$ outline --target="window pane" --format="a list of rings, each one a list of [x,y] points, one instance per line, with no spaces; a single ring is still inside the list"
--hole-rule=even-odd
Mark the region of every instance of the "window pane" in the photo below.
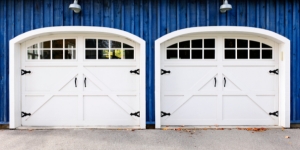
[[[105,40],[99,39],[98,42],[98,48],[109,48],[109,40]]]
[[[202,50],[192,50],[192,59],[202,59]]]
[[[96,39],[86,39],[85,42],[85,47],[88,48],[96,48]]]
[[[202,39],[197,39],[199,40],[192,40],[192,48],[202,48]]]
[[[166,48],[178,48],[177,44],[178,43],[174,44]]]
[[[46,42],[41,42],[40,44],[40,48],[51,48],[51,44],[50,41],[44,41]]]
[[[238,50],[237,53],[237,59],[248,59],[248,50]]]
[[[250,50],[250,59],[260,59],[260,50]]]
[[[51,51],[49,50],[40,50],[40,59],[50,59],[51,57]]]
[[[123,44],[123,48],[133,48],[133,47],[124,43]]]
[[[225,59],[235,59],[235,50],[225,50]]]
[[[37,46],[39,45],[35,44],[27,48],[30,49],[37,49],[39,47]]]
[[[76,40],[74,39],[65,39],[65,48],[76,48]]]
[[[225,48],[235,48],[235,39],[225,39]]]
[[[123,55],[123,50],[111,50],[110,54],[111,54],[110,58],[113,59],[121,59]]]
[[[182,59],[190,59],[190,50],[179,50],[179,58]]]
[[[65,59],[76,59],[76,51],[74,50],[65,50]]]
[[[52,53],[52,59],[63,59],[63,50],[53,50]]]
[[[121,42],[113,41],[111,41],[111,48],[121,48]]]
[[[98,50],[98,59],[109,59],[109,50]]]
[[[237,43],[237,48],[248,48],[248,40],[239,40],[238,38]]]
[[[53,40],[52,43],[52,48],[63,48],[63,40]]]
[[[29,50],[27,51],[28,59],[38,59],[38,50]]]
[[[204,48],[215,48],[215,39],[204,39]]]
[[[262,44],[262,48],[272,48],[272,47],[263,43]]]
[[[260,48],[260,43],[255,41],[250,41],[250,48]]]
[[[262,50],[262,59],[272,59],[272,50]]]
[[[214,59],[215,57],[215,51],[213,50],[204,50],[204,59]]]
[[[124,50],[124,58],[127,59],[134,59],[134,50]]]
[[[96,59],[96,50],[86,50],[85,58],[88,59]]]
[[[179,48],[190,48],[190,41],[184,41],[182,42],[179,43]]]
[[[177,54],[177,50],[167,50],[167,59],[177,59],[178,58]]]

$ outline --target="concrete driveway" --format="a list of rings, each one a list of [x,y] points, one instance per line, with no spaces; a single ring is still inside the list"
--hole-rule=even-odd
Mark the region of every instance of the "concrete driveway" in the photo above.
[[[260,149],[265,150],[300,150],[300,129],[272,129],[264,130],[242,129],[200,129],[196,130],[190,129],[183,129],[179,128],[176,130],[172,129],[158,130],[114,130],[92,129],[66,129],[44,130],[0,130],[0,150],[26,150],[37,149],[35,150],[72,149],[86,150],[93,149],[114,149],[123,150],[164,149],[168,150],[181,149],[189,150],[194,149],[235,149],[239,150],[244,149],[256,150]]]

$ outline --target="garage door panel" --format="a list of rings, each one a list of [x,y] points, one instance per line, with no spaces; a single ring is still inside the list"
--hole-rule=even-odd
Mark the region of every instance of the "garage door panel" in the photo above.
[[[213,92],[218,90],[216,84],[217,86],[217,76],[216,78],[217,74],[216,76],[212,77],[207,83],[198,90],[200,92]]]
[[[78,84],[81,84],[79,83],[78,83],[78,79],[75,79],[78,77],[73,77],[75,78],[71,78],[71,80],[65,85],[60,89],[60,92],[71,92],[78,91]]]
[[[222,85],[221,83],[223,91],[228,92],[236,92],[243,91],[231,80],[229,79],[232,79],[225,76],[223,76],[222,79]]]
[[[117,95],[117,97],[127,105],[133,110],[139,110],[139,105],[138,96],[134,95]]]
[[[102,82],[102,84],[112,91],[136,91],[138,88],[138,75],[129,73],[131,72],[129,71],[138,69],[134,67],[119,67],[115,66],[117,67],[84,67],[100,81]],[[97,84],[98,85],[99,84],[95,83],[93,84]]]
[[[29,70],[32,72],[29,74],[27,74],[24,76],[25,80],[25,91],[50,91],[55,85],[55,84],[68,76],[70,72],[73,72],[77,69],[74,67],[26,67],[25,70]],[[71,79],[67,80],[68,81]]]
[[[94,83],[90,78],[86,77],[85,78],[84,80],[86,80],[84,84],[84,89],[82,89],[86,92],[97,92],[104,91],[98,86],[96,86],[98,85]]]
[[[173,121],[177,119],[177,123],[171,125],[185,125],[185,121],[189,121],[192,120],[195,122],[199,123],[204,120],[207,121],[212,120],[216,120],[217,118],[217,96],[193,96],[174,112],[173,113],[172,112],[170,117],[162,118],[162,124],[168,124]]]

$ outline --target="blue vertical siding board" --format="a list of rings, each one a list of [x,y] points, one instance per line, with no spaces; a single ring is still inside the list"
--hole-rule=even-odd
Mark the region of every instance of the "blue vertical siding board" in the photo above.
[[[159,10],[158,19],[159,17],[158,22],[159,22],[158,27],[159,33],[158,35],[159,37],[168,33],[167,24],[167,1],[158,1],[159,3],[159,8],[160,6]]]
[[[276,32],[276,1],[274,0],[268,0],[268,13],[269,19],[268,19],[269,21],[267,22],[268,26],[268,29],[274,32]]]
[[[243,0],[241,1],[237,1],[238,5],[237,3],[238,6],[237,11],[237,18],[238,26],[247,26],[247,15],[246,11],[247,13],[247,9],[246,2],[248,1]]]
[[[93,10],[92,14],[93,26],[101,26],[101,17],[102,13],[101,12],[101,8],[100,8],[102,4],[101,2],[100,4],[100,0],[94,0],[92,3]]]
[[[177,12],[178,16],[179,16],[177,20],[179,21],[178,24],[179,25],[178,29],[182,29],[187,27],[187,21],[188,23],[187,17],[188,19],[187,10],[187,1],[178,0],[177,7],[180,9]]]
[[[227,13],[228,21],[228,25],[231,26],[237,26],[238,22],[237,24],[237,10],[238,8],[236,0],[231,0],[230,3],[232,6],[232,10],[225,12]]]
[[[210,1],[209,6],[209,14],[208,12],[209,20],[208,18],[209,22],[208,25],[211,26],[217,26],[218,24],[218,18],[219,10],[217,9],[219,6],[218,7],[216,2],[218,1]]]
[[[5,111],[4,102],[7,100],[4,97],[4,89],[6,88],[5,83],[4,77],[5,73],[4,64],[4,51],[5,51],[4,47],[4,43],[5,39],[4,36],[5,30],[3,30],[5,25],[4,18],[5,20],[4,13],[5,13],[3,9],[0,9],[0,29],[3,29],[1,30],[0,31],[0,41],[3,41],[1,42],[0,43],[0,122],[3,122],[4,120],[4,109]],[[1,6],[5,5],[5,1],[0,1],[0,6]]]
[[[103,6],[104,14],[104,20],[103,18],[104,23],[103,26],[107,27],[111,27],[110,16],[111,8],[111,4],[109,0],[104,0]]]
[[[72,4],[68,1],[63,1],[63,24],[64,26],[68,26],[73,25],[73,19],[72,14],[74,12],[69,9],[69,5]]]
[[[132,30],[132,24],[131,24],[134,16],[132,16],[132,5],[133,1],[131,0],[129,0],[126,4],[125,2],[125,7],[123,4],[124,9],[122,9],[123,14],[122,17],[122,22],[125,22],[123,23],[121,24],[124,25],[124,30],[131,33],[132,32],[131,28]]]
[[[44,7],[42,6],[43,4],[43,0],[39,0],[37,1],[33,1],[33,26],[34,29],[43,27],[42,23],[43,24],[42,10],[43,10],[42,8]]]
[[[277,28],[276,32],[282,35],[285,35],[285,30],[284,26],[285,27],[284,25],[285,21],[284,23],[285,17],[285,1],[283,0],[276,0],[276,15],[277,13],[276,17],[277,23],[276,28]]]
[[[140,11],[140,0],[134,0],[134,7],[135,5],[134,14],[135,18],[134,27],[134,33],[136,36],[140,36],[140,14],[141,16]]]
[[[189,2],[188,5],[188,9],[189,7],[188,11],[189,17],[188,16],[189,21],[187,22],[189,22],[188,27],[196,27],[197,25],[197,1],[195,0],[191,0],[190,4]]]
[[[114,16],[111,18],[114,18],[113,24],[113,28],[121,29],[122,25],[121,24],[122,17],[121,14],[122,10],[122,6],[120,5],[122,5],[120,0],[114,0],[112,12],[115,14],[111,16]]]
[[[198,21],[198,26],[206,26],[207,24],[207,8],[208,10],[207,5],[207,1],[203,0],[202,1],[198,1],[199,5],[198,6],[199,9],[198,10],[199,14],[198,12],[198,19],[197,17]]]
[[[22,12],[20,11],[15,11],[14,16],[15,14],[14,19],[15,17],[15,21],[14,25],[15,23],[14,29],[15,27],[14,31],[15,29],[15,34],[14,36],[18,35],[22,33],[22,19],[20,18],[24,18],[22,16]],[[22,2],[18,0],[19,1],[15,1],[15,5],[14,9],[16,10],[20,10],[23,6],[22,7]]]
[[[260,9],[259,7],[260,11],[260,16],[256,16],[258,17],[260,21],[260,25],[259,28],[267,29],[266,28],[266,18],[267,20],[266,11],[266,4],[265,0],[261,0],[259,1],[260,5]]]
[[[90,4],[91,4],[91,0],[85,0],[83,4],[80,4],[84,6],[82,6],[82,10],[81,12],[82,16],[85,16],[81,18],[83,18],[83,20],[82,25],[85,26],[89,26],[93,25],[91,23],[92,18],[91,20],[92,12],[91,8],[92,8]]]
[[[257,19],[257,6],[256,8],[257,1],[247,0],[248,5],[247,6],[247,17],[248,15],[247,19],[248,17],[247,22],[247,26],[254,27],[256,27]]]
[[[177,14],[177,1],[173,0],[170,0],[169,3],[169,9],[168,18],[168,22],[167,22],[169,25],[169,31],[167,32],[172,32],[177,30],[177,25],[178,27],[177,22],[178,24],[177,17],[178,19]]]
[[[43,22],[43,26],[46,27],[52,26],[52,6],[53,4],[51,0],[44,0],[44,7],[43,12],[44,10]],[[24,14],[27,15],[25,10]]]
[[[135,5],[134,4],[134,0],[131,0],[131,5],[130,3],[131,7],[131,33],[134,33],[134,30],[135,26],[134,25],[135,19],[134,15],[135,11],[134,7]]]
[[[60,0],[54,0],[53,11],[54,26],[62,26],[63,24],[63,16],[62,18],[63,14],[62,1]]]

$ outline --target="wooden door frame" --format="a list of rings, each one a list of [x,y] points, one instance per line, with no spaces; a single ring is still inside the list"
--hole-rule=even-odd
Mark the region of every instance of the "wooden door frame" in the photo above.
[[[199,34],[199,35],[204,34],[215,33],[213,34],[220,33],[224,34],[228,33],[228,35],[233,34],[248,35],[266,38],[278,44],[279,58],[279,71],[280,69],[279,78],[279,113],[280,111],[279,120],[279,125],[286,128],[290,128],[290,40],[281,35],[274,32],[268,30],[250,27],[223,26],[215,26],[211,27],[195,27],[179,30],[168,34],[160,38],[155,41],[155,102],[155,128],[161,128],[161,76],[161,52],[164,48],[163,46],[165,42],[175,38]]]
[[[44,37],[51,35],[74,34],[104,34],[124,38],[131,40],[138,44],[137,49],[140,55],[140,64],[139,62],[140,70],[140,74],[139,78],[140,82],[139,89],[140,87],[140,128],[145,130],[146,124],[146,88],[146,72],[145,68],[146,54],[146,44],[144,40],[137,36],[127,32],[120,30],[111,28],[101,27],[72,26],[65,26],[61,27],[50,27],[42,28],[30,31],[22,34],[10,40],[9,51],[9,59],[9,89],[10,119],[9,128],[13,129],[17,128],[21,126],[21,80],[21,45],[22,43],[34,38]]]

